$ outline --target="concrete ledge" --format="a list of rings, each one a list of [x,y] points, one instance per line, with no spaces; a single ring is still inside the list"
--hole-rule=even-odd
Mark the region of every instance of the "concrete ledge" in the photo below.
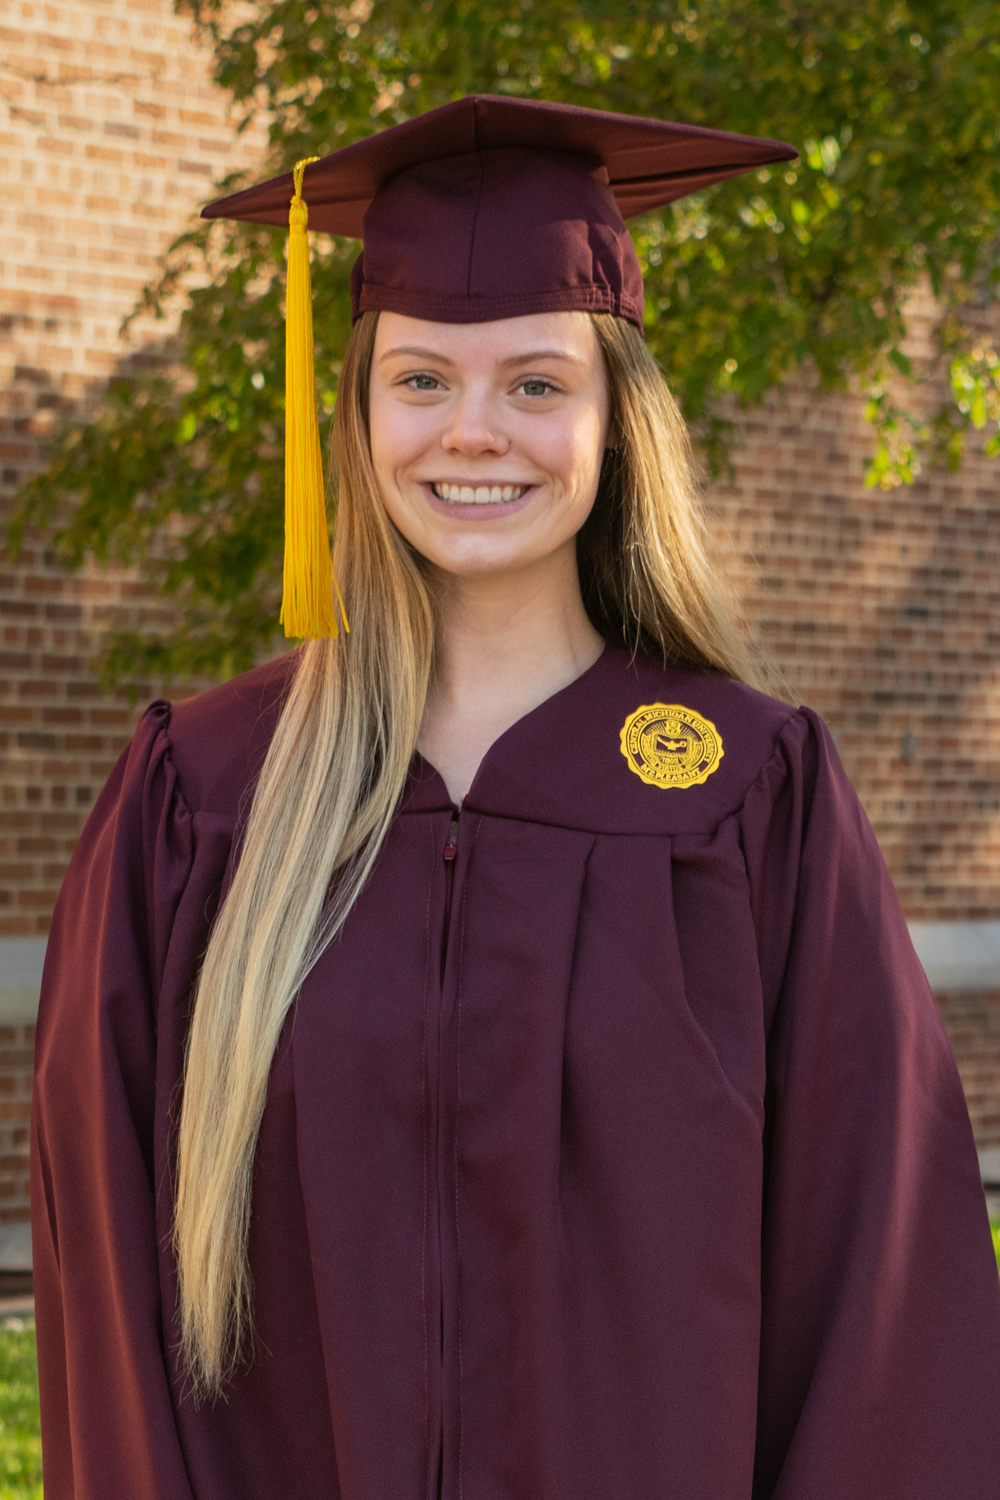
[[[981,1173],[984,1183],[995,1189],[1000,1188],[1000,1148],[989,1148],[979,1151],[979,1161]]]
[[[47,942],[45,937],[33,938],[0,938],[0,988],[40,987],[43,965]]]
[[[0,1025],[18,1025],[33,1024],[37,1018],[39,999],[39,988],[0,988]]]
[[[909,923],[911,937],[932,988],[937,991],[1000,989],[1000,921],[956,922],[915,922]],[[0,938],[0,1024],[24,1023],[35,1020],[46,944],[46,938]]]
[[[29,1223],[16,1223],[7,1225],[0,1225],[0,1272],[30,1272],[32,1268],[32,1254],[31,1227]]]
[[[937,992],[1000,989],[1000,921],[979,921],[975,922],[913,922],[909,924],[910,935],[932,988]]]
[[[46,938],[0,938],[0,1024],[25,1024],[34,1022],[37,1016],[38,1002],[46,944]]]

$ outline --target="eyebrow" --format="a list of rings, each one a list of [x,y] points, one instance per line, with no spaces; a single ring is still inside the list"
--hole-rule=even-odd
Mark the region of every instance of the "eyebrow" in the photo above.
[[[548,359],[560,360],[576,364],[584,363],[579,357],[564,350],[552,349],[541,349],[521,355],[514,355],[501,362],[501,368],[510,368]],[[431,360],[443,365],[453,365],[453,362],[440,352],[416,346],[397,346],[385,352],[380,358],[380,362],[393,357],[405,356]]]

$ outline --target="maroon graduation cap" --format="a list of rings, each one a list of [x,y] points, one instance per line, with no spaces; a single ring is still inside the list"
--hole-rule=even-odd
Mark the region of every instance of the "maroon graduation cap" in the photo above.
[[[286,538],[282,619],[288,636],[305,638],[337,635],[336,593],[345,628],[349,626],[332,572],[316,409],[307,225],[332,234],[363,238],[364,247],[351,273],[352,313],[382,309],[438,322],[473,323],[547,311],[584,310],[616,314],[643,327],[643,282],[625,219],[751,169],[796,157],[795,148],[782,142],[547,102],[478,94],[466,97],[381,132],[204,208],[203,217],[289,226],[286,359],[285,470]]]
[[[354,318],[367,309],[389,310],[436,321],[477,322],[542,311],[577,309],[611,312],[642,326],[643,288],[638,262],[624,220],[749,170],[795,158],[796,148],[780,141],[542,101],[477,94],[460,99],[324,156],[306,167],[301,188],[311,228],[365,241],[351,276]],[[206,206],[202,216],[287,226],[294,174],[287,173]]]

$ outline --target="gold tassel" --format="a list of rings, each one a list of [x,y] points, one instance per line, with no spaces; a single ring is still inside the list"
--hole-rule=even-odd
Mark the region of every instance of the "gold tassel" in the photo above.
[[[310,263],[307,232],[308,210],[301,191],[304,168],[318,157],[298,161],[294,169],[294,195],[290,204],[286,297],[285,542],[281,620],[287,637],[306,639],[335,637],[339,634],[332,590],[336,589],[346,631],[349,627],[333,569],[325,502],[323,468],[316,403]]]

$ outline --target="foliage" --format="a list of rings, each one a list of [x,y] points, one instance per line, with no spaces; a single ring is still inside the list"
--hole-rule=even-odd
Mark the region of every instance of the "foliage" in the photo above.
[[[969,351],[951,361],[950,372],[951,387],[960,412],[965,415],[974,428],[981,430],[988,426],[994,429],[985,443],[983,450],[990,457],[1000,455],[1000,359],[990,340],[982,339]]]
[[[42,1500],[42,1471],[34,1322],[7,1317],[0,1325],[0,1500]]]
[[[1000,277],[1000,179],[996,93],[1000,30],[994,0],[892,0],[870,9],[848,0],[504,0],[252,0],[235,11],[223,0],[179,0],[214,49],[216,75],[244,122],[268,115],[274,171],[474,90],[536,96],[787,139],[801,146],[801,160],[789,169],[749,174],[633,224],[647,285],[647,337],[715,466],[725,462],[727,399],[754,403],[802,366],[826,389],[861,380],[879,441],[867,481],[886,487],[912,480],[924,450],[959,463],[970,431],[984,431],[987,452],[1000,452],[1000,386],[992,348],[973,331]],[[31,522],[53,529],[56,551],[72,566],[88,555],[139,563],[180,608],[173,634],[109,638],[102,661],[109,680],[147,671],[238,671],[269,643],[275,630],[280,544],[283,235],[279,231],[220,224],[181,235],[141,306],[159,316],[182,306],[181,328],[169,351],[179,368],[117,383],[94,427],[69,426],[58,439],[49,471],[27,487],[11,541]],[[318,238],[313,246],[318,354],[324,412],[331,409],[348,322],[348,269],[357,245]],[[902,349],[906,297],[925,280],[939,301],[938,345],[956,397],[927,423],[907,412],[916,373]]]

